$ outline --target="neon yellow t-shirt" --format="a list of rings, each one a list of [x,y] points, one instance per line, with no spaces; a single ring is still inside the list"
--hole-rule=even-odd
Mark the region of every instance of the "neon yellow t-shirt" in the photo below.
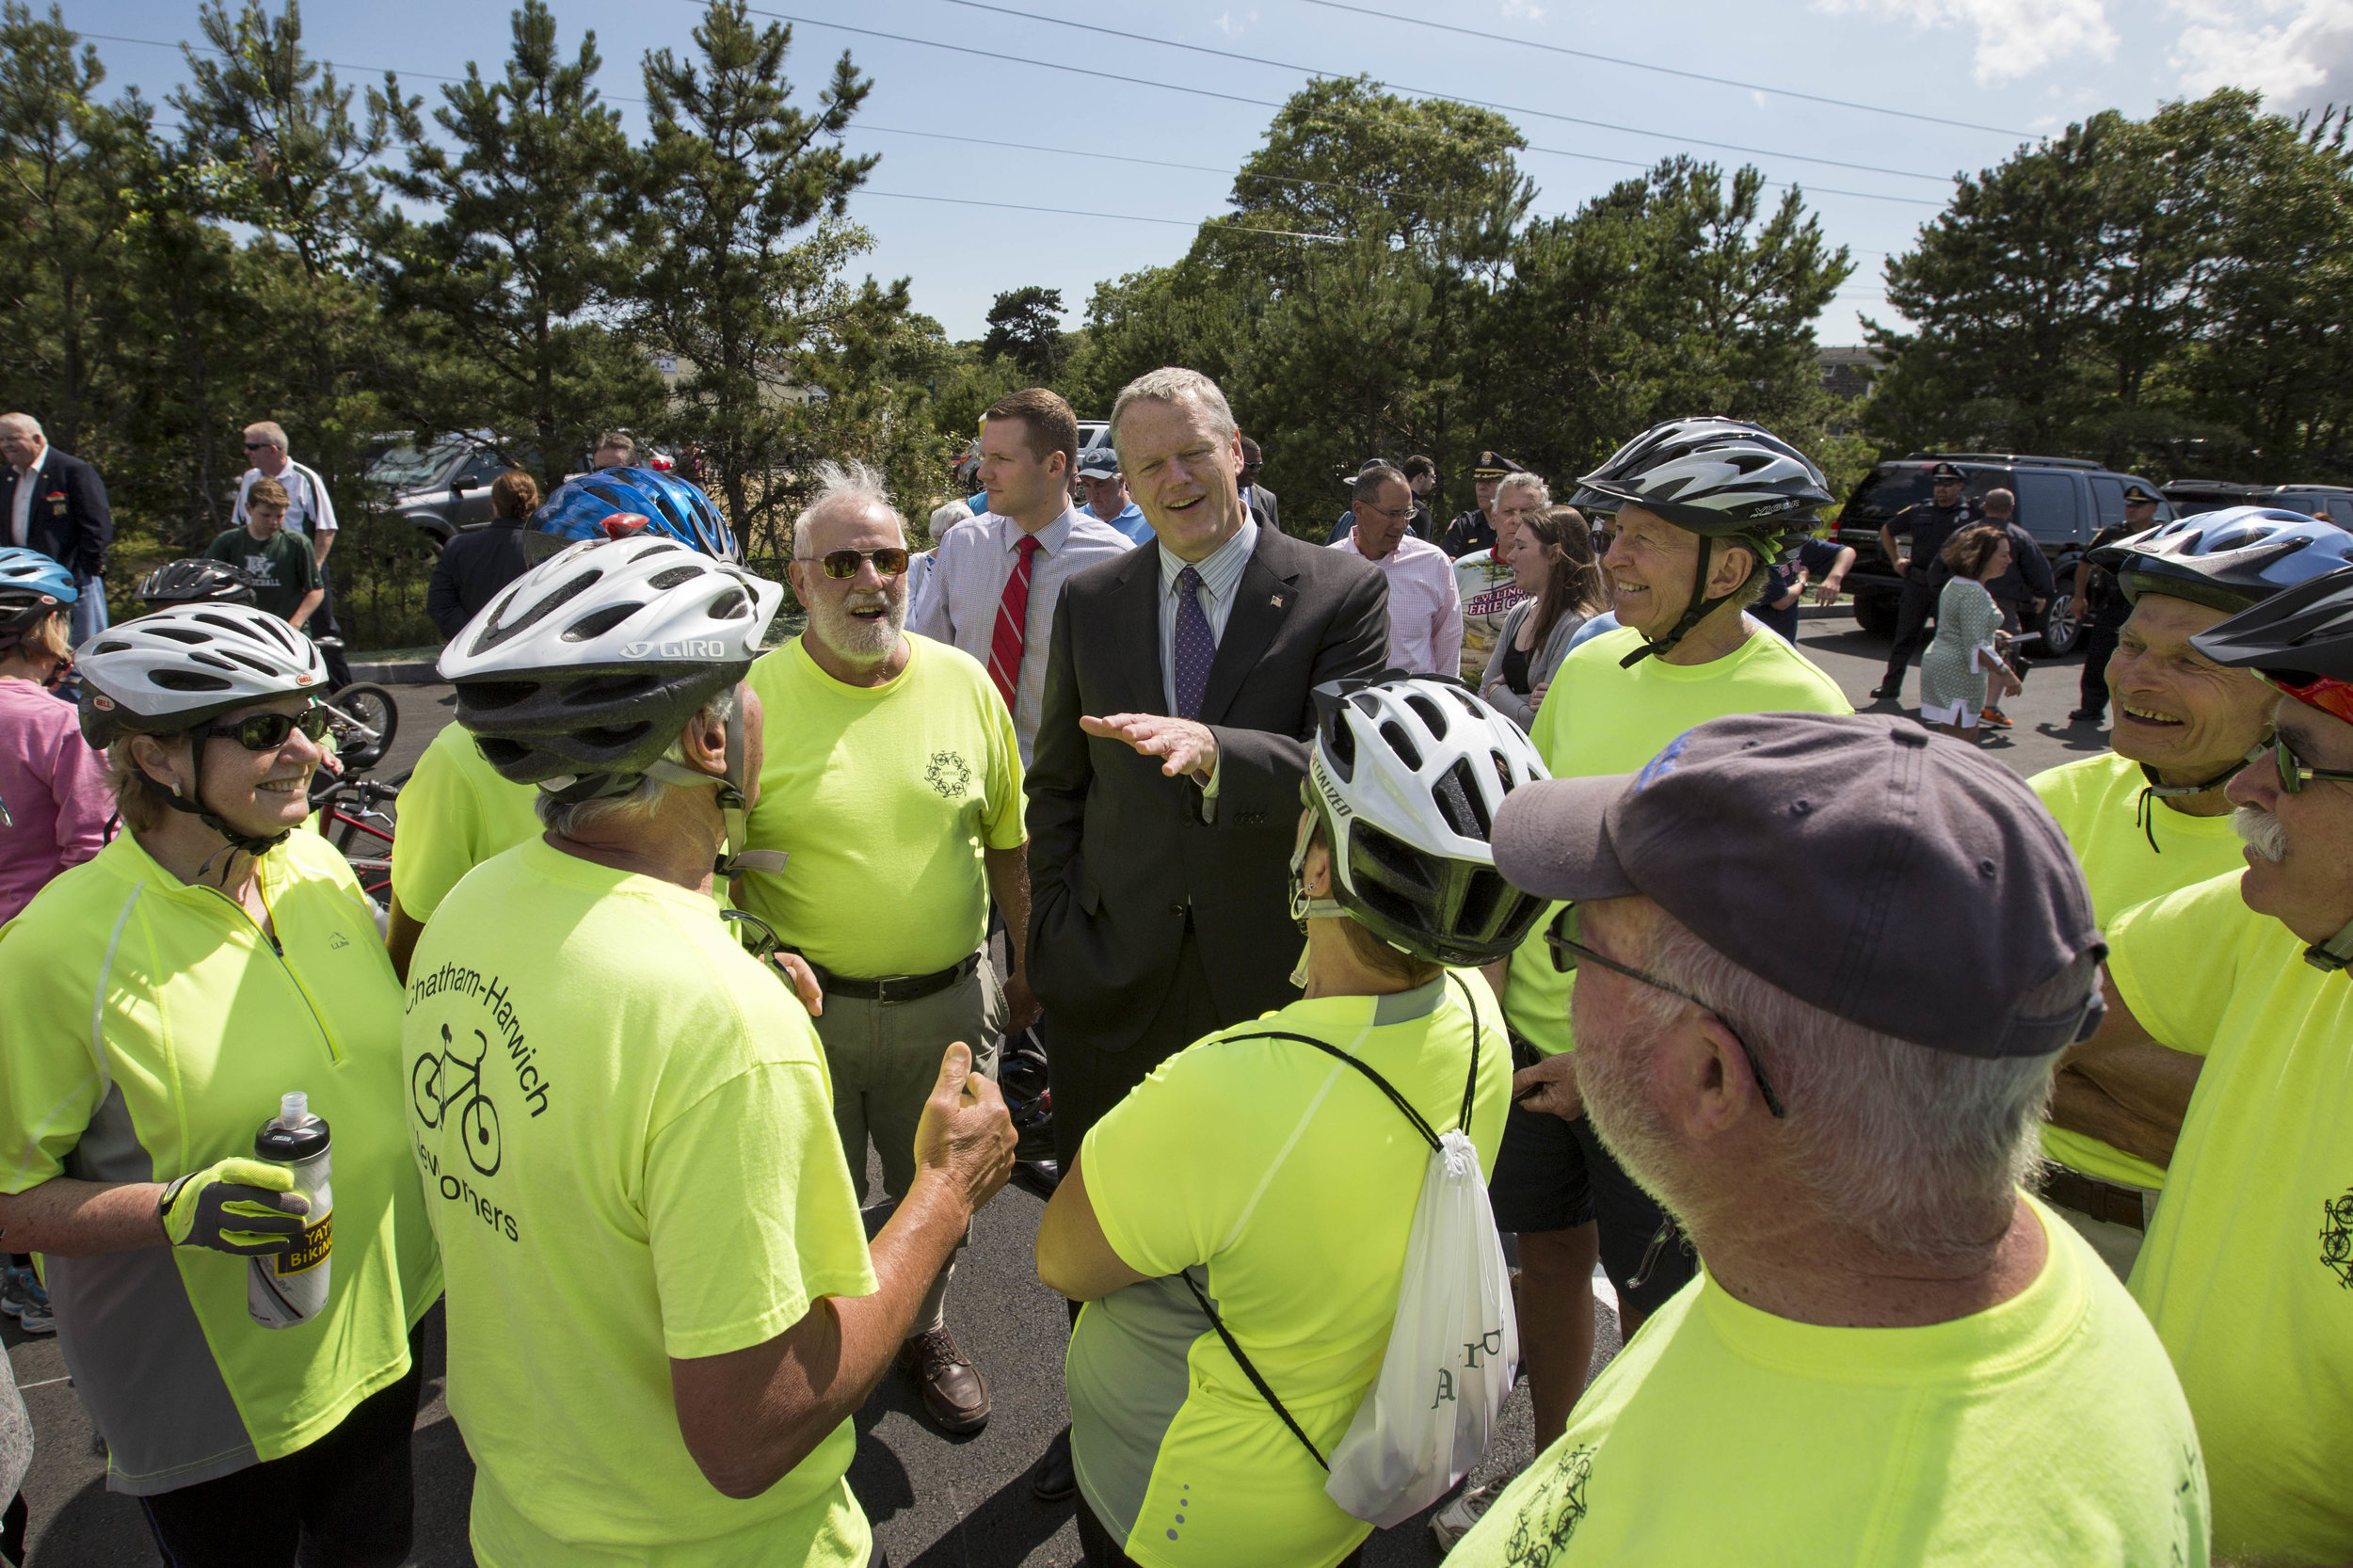
[[[2221,876],[2133,909],[2111,922],[2109,970],[2127,1006],[2158,1042],[2207,1053],[2160,1200],[2129,1284],[2170,1354],[2201,1432],[2213,1481],[2216,1556],[2312,1563],[2353,1560],[2353,981],[2306,965],[2300,937],[2243,904],[2236,876]]]
[[[1021,765],[1011,716],[981,664],[951,646],[909,633],[909,661],[898,676],[879,688],[853,687],[825,675],[796,638],[756,662],[747,680],[764,705],[764,761],[746,836],[753,849],[786,851],[792,858],[780,873],[751,872],[741,880],[742,907],[770,922],[786,942],[823,968],[855,978],[927,974],[954,966],[984,939],[989,898],[982,848],[1007,849],[1025,843]]]
[[[343,857],[316,835],[295,833],[260,859],[259,883],[275,938],[216,888],[182,883],[125,834],[52,881],[0,934],[0,990],[8,1017],[0,1058],[0,1136],[8,1152],[0,1190],[20,1193],[59,1176],[110,1182],[165,1180],[253,1150],[255,1135],[289,1091],[302,1090],[330,1128],[333,1200],[329,1296],[320,1316],[293,1329],[265,1330],[248,1316],[248,1260],[205,1249],[161,1247],[45,1262],[68,1367],[109,1448],[111,1488],[145,1496],[168,1491],[299,1450],[331,1432],[359,1402],[408,1373],[407,1334],[441,1289],[436,1253],[407,1151],[397,1016],[399,991],[368,903]]]
[[[397,799],[397,828],[392,852],[391,883],[403,911],[421,923],[429,920],[450,889],[473,867],[543,830],[535,808],[536,787],[510,782],[496,774],[462,725],[446,725],[424,750]]]
[[[532,840],[483,864],[448,896],[418,943],[407,994],[403,1100],[448,1274],[449,1402],[477,1466],[472,1514],[472,1547],[485,1568],[659,1561],[692,1568],[774,1562],[863,1568],[872,1536],[844,1479],[856,1439],[846,1419],[797,1467],[756,1499],[731,1501],[712,1487],[684,1448],[674,1405],[669,1361],[741,1351],[786,1332],[823,1296],[861,1297],[877,1288],[831,1109],[827,1075],[814,1030],[785,986],[742,949],[709,899],[673,885],[600,867]]]
[[[2197,1568],[2207,1561],[2207,1499],[2196,1430],[2153,1335],[2113,1275],[2072,1229],[2037,1205],[2050,1252],[2038,1279],[2007,1303],[1954,1321],[1914,1328],[1838,1328],[1794,1322],[1742,1303],[1705,1273],[1662,1306],[1582,1398],[1563,1436],[1512,1483],[1447,1560],[1460,1568],[1566,1568],[1578,1563],[1639,1563],[1658,1568],[1839,1564],[1861,1568],[2106,1564],[2121,1568]]]
[[[2138,765],[2111,752],[2046,770],[2028,781],[2065,833],[2084,871],[2096,919],[2104,924],[2137,904],[2207,879],[2243,869],[2242,843],[2226,816],[2192,818],[2151,799],[2144,814],[2139,796],[2147,782]],[[2107,1180],[2152,1190],[2164,1186],[2164,1169],[2087,1134],[2046,1125],[2042,1134],[2045,1154],[2072,1169]]]
[[[1729,715],[1788,712],[1845,714],[1853,711],[1833,680],[1786,640],[1753,626],[1744,644],[1721,659],[1699,665],[1674,665],[1649,657],[1625,669],[1619,662],[1642,640],[1632,627],[1603,633],[1572,651],[1559,668],[1531,731],[1531,739],[1554,778],[1636,773],[1679,734],[1709,720]],[[1512,1029],[1544,1055],[1575,1049],[1568,1013],[1574,975],[1554,972],[1545,936],[1554,911],[1547,911],[1512,959],[1503,1007]]]
[[[1478,1085],[1468,1134],[1491,1171],[1508,1103],[1511,1061],[1491,989],[1466,971],[1395,996],[1312,998],[1208,1038],[1167,1061],[1087,1133],[1080,1165],[1105,1237],[1128,1266],[1153,1277],[1086,1306],[1074,1331],[1065,1368],[1075,1467],[1088,1504],[1144,1568],[1320,1568],[1338,1561],[1370,1532],[1324,1494],[1324,1474],[1239,1368],[1176,1272],[1189,1268],[1257,1368],[1323,1454],[1330,1455],[1375,1380],[1394,1320],[1405,1251],[1430,1150],[1410,1123],[1360,1072],[1296,1041],[1230,1039],[1270,1029],[1308,1035],[1351,1053],[1385,1077],[1441,1132],[1459,1126],[1478,1008]]]

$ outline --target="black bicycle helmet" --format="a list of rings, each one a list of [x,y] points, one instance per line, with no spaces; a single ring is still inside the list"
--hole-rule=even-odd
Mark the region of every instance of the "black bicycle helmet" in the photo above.
[[[1489,840],[1496,811],[1511,790],[1546,776],[1542,760],[1523,731],[1458,682],[1441,678],[1393,676],[1375,681],[1340,681],[1314,689],[1319,722],[1304,793],[1332,847],[1334,897],[1311,903],[1299,886],[1312,824],[1305,824],[1292,860],[1294,918],[1344,912],[1398,950],[1423,960],[1450,966],[1483,966],[1517,949],[1546,904],[1513,887],[1496,871]]]
[[[252,577],[225,562],[202,557],[174,560],[148,573],[137,585],[136,597],[151,606],[200,602],[228,602],[249,604],[256,602]]]
[[[1748,546],[1757,557],[1754,570],[1732,594],[1705,598],[1710,552],[1701,549],[1689,604],[1677,625],[1662,638],[1647,642],[1621,662],[1625,664],[1671,650],[1706,616],[1734,598],[1781,557],[1784,536],[1833,500],[1821,470],[1797,449],[1755,424],[1715,416],[1701,416],[1660,423],[1630,441],[1581,480],[1569,504],[1582,510],[1613,513],[1634,504],[1705,539],[1722,538]]]

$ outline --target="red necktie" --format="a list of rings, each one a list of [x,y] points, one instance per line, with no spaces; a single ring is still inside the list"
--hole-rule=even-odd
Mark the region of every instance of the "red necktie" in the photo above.
[[[1016,688],[1025,648],[1027,616],[1032,559],[1040,544],[1036,536],[1025,533],[1017,542],[1019,558],[1003,589],[992,639],[988,671],[1010,712],[1015,706]]]

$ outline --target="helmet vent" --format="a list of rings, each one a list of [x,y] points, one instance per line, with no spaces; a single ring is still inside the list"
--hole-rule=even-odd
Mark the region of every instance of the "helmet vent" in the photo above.
[[[1403,728],[1393,720],[1380,725],[1380,734],[1409,769],[1418,770],[1423,763],[1420,752]]]
[[[594,611],[566,629],[562,635],[567,642],[585,642],[603,635],[645,607],[643,603],[625,603],[606,606]]]
[[[1490,837],[1491,824],[1468,759],[1460,759],[1438,779],[1433,789],[1433,803],[1450,829],[1460,837],[1485,842]]]
[[[691,581],[703,574],[699,566],[682,565],[658,573],[648,580],[648,586],[659,591],[666,591]]]
[[[1514,787],[1508,760],[1498,751],[1491,751],[1489,755],[1495,767],[1499,785],[1502,791],[1508,794]]]
[[[540,690],[540,683],[534,681],[501,681],[497,682],[471,682],[459,689],[462,707],[469,712],[494,712],[526,700]]]
[[[232,682],[224,678],[186,669],[164,668],[149,672],[152,682],[162,689],[182,692],[208,693],[232,689]]]
[[[1493,928],[1500,909],[1514,890],[1500,875],[1489,868],[1477,868],[1467,878],[1454,927],[1464,933],[1485,934]]]
[[[747,617],[751,613],[750,600],[740,587],[731,586],[712,602],[706,613],[712,619],[734,619]]]
[[[600,568],[588,568],[551,592],[514,621],[502,623],[494,616],[493,621],[475,641],[471,652],[478,656],[495,648],[534,625],[600,580],[603,574]]]
[[[179,627],[159,625],[145,629],[152,635],[166,638],[192,647],[207,647],[216,639],[204,633]]]
[[[1331,762],[1342,782],[1353,780],[1356,758],[1355,730],[1341,712],[1334,712],[1326,722],[1325,748]]]
[[[1406,696],[1405,705],[1421,718],[1434,737],[1444,739],[1448,733],[1449,722],[1445,711],[1435,702],[1417,692]]]
[[[590,483],[582,487],[585,491],[609,504],[619,512],[632,512],[637,510],[634,498],[607,484]]]

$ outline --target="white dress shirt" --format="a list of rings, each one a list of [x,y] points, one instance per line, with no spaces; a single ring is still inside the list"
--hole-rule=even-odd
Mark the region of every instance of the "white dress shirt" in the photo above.
[[[920,601],[910,611],[908,630],[954,646],[987,666],[1004,588],[1018,563],[1021,526],[1009,517],[988,512],[954,528],[936,545]],[[1053,617],[1064,583],[1080,568],[1125,553],[1133,546],[1124,535],[1086,511],[1069,507],[1040,532],[1032,564],[1023,653],[1012,712],[1023,765],[1029,762],[1042,711],[1042,698]]]
[[[50,450],[44,441],[40,454],[29,468],[18,474],[13,493],[10,525],[10,542],[18,548],[28,548],[30,508],[45,461]]]
[[[283,524],[287,530],[307,537],[336,533],[339,527],[328,489],[317,472],[289,459],[276,478],[288,493],[290,503]],[[232,519],[232,526],[244,526],[247,517],[247,499],[254,482],[263,476],[259,468],[251,468],[241,478]]]
[[[1159,601],[1159,647],[1163,679],[1164,712],[1176,714],[1175,638],[1181,574],[1188,565],[1194,566],[1203,582],[1196,597],[1207,619],[1213,644],[1220,644],[1236,600],[1239,582],[1256,548],[1259,525],[1247,520],[1237,534],[1200,563],[1187,563],[1161,544],[1155,544],[1160,557],[1161,590]]]
[[[1464,634],[1463,609],[1452,561],[1437,547],[1408,533],[1388,555],[1371,562],[1388,579],[1389,667],[1417,675],[1459,676]],[[1363,556],[1353,530],[1330,548]]]

